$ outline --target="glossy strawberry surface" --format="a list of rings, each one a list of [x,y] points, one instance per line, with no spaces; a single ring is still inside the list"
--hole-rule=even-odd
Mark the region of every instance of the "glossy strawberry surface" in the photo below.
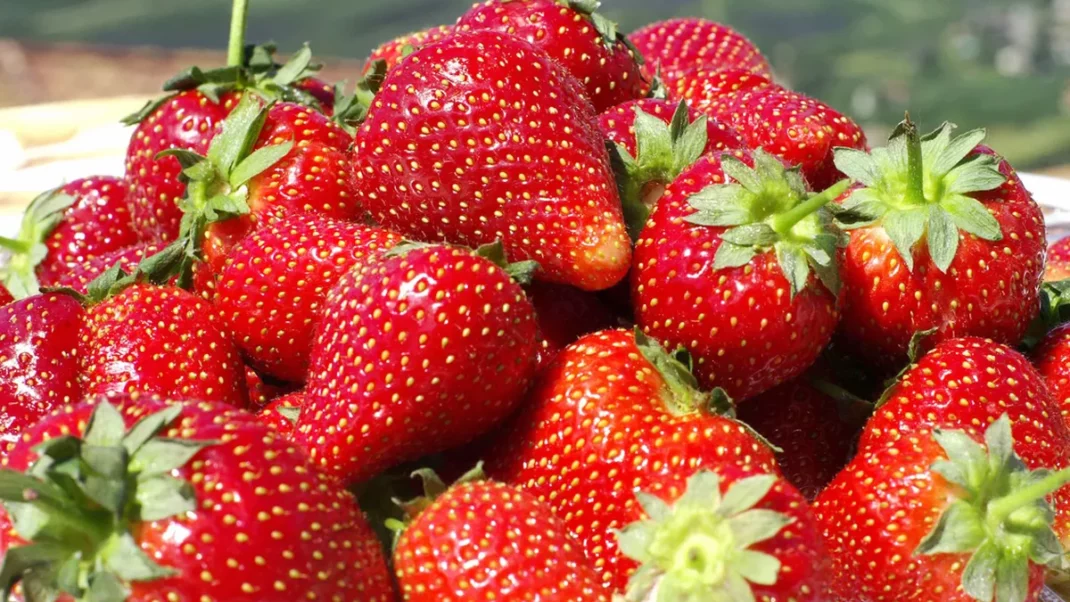
[[[403,35],[382,44],[375,48],[364,62],[364,72],[367,73],[374,62],[381,59],[385,62],[388,69],[392,68],[411,52],[421,47],[438,41],[446,37],[454,31],[454,27],[450,25],[441,25],[424,30]]]
[[[726,25],[699,18],[678,18],[649,24],[630,34],[629,38],[645,59],[644,72],[649,78],[659,70],[667,79],[674,79],[691,68],[701,67],[716,70],[739,69],[766,76],[770,75],[769,64],[757,47],[739,32]]]

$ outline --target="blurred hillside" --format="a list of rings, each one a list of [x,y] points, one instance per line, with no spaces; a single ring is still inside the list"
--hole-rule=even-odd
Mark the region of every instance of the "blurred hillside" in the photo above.
[[[732,24],[756,41],[770,57],[782,82],[821,98],[856,117],[874,137],[881,137],[907,110],[931,127],[946,119],[965,127],[989,127],[992,144],[1023,167],[1036,168],[1070,161],[1070,0],[657,0],[604,0],[604,11],[628,30],[655,19],[697,14]],[[225,0],[185,0],[178,2],[139,0],[4,0],[0,15],[0,36],[45,41],[73,41],[114,45],[153,45],[166,47],[221,48],[225,43],[229,5]],[[318,54],[360,59],[380,41],[425,26],[452,21],[471,4],[467,0],[252,0],[250,39],[274,39],[286,50],[311,39]]]

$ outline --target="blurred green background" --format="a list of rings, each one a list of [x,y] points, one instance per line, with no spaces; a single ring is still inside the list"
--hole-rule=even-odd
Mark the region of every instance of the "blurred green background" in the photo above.
[[[874,139],[882,137],[907,109],[928,126],[947,119],[965,127],[988,127],[991,144],[1021,167],[1033,169],[1070,162],[1070,0],[603,0],[603,12],[618,21],[626,31],[656,19],[687,15],[700,15],[731,24],[752,38],[767,53],[783,83],[825,100],[862,122]],[[168,47],[218,48],[225,45],[230,2],[221,0],[0,0],[0,36],[45,41],[77,41],[115,45],[154,45]],[[451,22],[471,4],[470,0],[252,0],[249,34],[252,40],[274,39],[284,51],[309,40],[317,54],[359,58],[383,40],[426,26]]]

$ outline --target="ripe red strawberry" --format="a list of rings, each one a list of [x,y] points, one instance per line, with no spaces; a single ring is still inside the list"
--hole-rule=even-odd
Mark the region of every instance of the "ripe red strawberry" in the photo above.
[[[1062,416],[1070,423],[1070,324],[1063,324],[1050,331],[1033,351],[1032,355],[1036,368],[1044,379],[1053,398],[1060,408]]]
[[[844,408],[849,402],[834,397],[811,384],[804,375],[748,400],[738,408],[738,417],[782,450],[777,456],[782,473],[808,500],[813,500],[820,492],[851,459],[855,441],[864,421],[857,418],[868,408]]]
[[[1048,247],[1045,266],[1044,281],[1049,282],[1062,280],[1070,278],[1070,237],[1066,237],[1055,242]]]
[[[630,247],[605,147],[590,103],[584,98],[578,82],[544,52],[518,38],[493,32],[458,34],[416,51],[388,74],[357,136],[354,155],[356,184],[362,202],[382,224],[419,240],[443,240],[472,246],[502,240],[511,259],[536,259],[541,265],[540,277],[592,291],[608,287],[625,277],[630,259]]]
[[[259,97],[295,102],[331,113],[334,106],[321,105],[320,100],[334,102],[334,91],[312,76],[321,66],[312,63],[312,55],[307,46],[294,55],[282,66],[274,60],[275,47],[271,44],[243,47],[244,15],[235,12],[238,27],[232,27],[227,67],[205,71],[194,67],[172,78],[163,86],[167,95],[148,103],[137,113],[126,118],[125,123],[136,126],[126,154],[126,171],[129,184],[135,229],[143,241],[168,242],[180,236],[182,213],[178,207],[187,187],[181,177],[185,165],[173,155],[160,156],[160,152],[175,149],[205,154],[212,140],[221,131],[221,123],[237,105],[245,89]]]
[[[816,520],[802,495],[783,479],[771,474],[753,474],[729,462],[698,471],[684,482],[677,474],[645,485],[647,489],[630,510],[637,520],[617,534],[621,552],[642,564],[629,579],[626,602],[656,600],[764,600],[825,601],[824,591],[828,561]]]
[[[605,137],[615,145],[614,164],[625,217],[631,235],[635,239],[648,218],[650,210],[659,200],[667,185],[702,155],[744,148],[744,144],[735,131],[721,123],[691,111],[685,103],[676,104],[660,99],[643,99],[621,103],[599,116],[599,125]]]
[[[816,195],[809,192],[797,170],[787,170],[776,157],[757,150],[752,157],[737,150],[738,156],[704,157],[669,185],[637,242],[632,280],[632,295],[637,324],[650,335],[672,346],[683,346],[695,356],[698,380],[708,387],[721,386],[738,402],[800,375],[813,363],[832,336],[837,320],[839,234],[829,228],[829,219],[822,206],[839,193],[834,190]]]
[[[295,422],[305,404],[305,394],[302,390],[275,398],[257,413],[258,420],[271,428],[281,436],[287,438],[294,437]]]
[[[541,282],[533,282],[524,288],[535,310],[538,328],[538,357],[537,364],[540,370],[548,366],[561,350],[585,334],[613,327],[617,324],[614,312],[595,295],[567,286]]]
[[[87,294],[89,284],[115,265],[119,265],[122,270],[131,274],[142,260],[159,252],[163,248],[157,243],[138,243],[133,245],[115,250],[98,256],[63,273],[59,274],[48,284],[49,286],[70,288],[82,294]]]
[[[634,495],[636,491],[669,492],[675,497],[683,492],[685,482],[698,468],[735,464],[747,471],[777,471],[773,452],[741,424],[713,412],[714,396],[698,391],[685,357],[665,353],[657,343],[629,330],[608,330],[586,336],[563,350],[539,379],[519,411],[488,443],[484,457],[490,477],[522,487],[552,507],[579,538],[605,585],[622,590],[637,563],[619,555],[613,532],[642,517]]]
[[[772,87],[776,85],[766,76],[743,69],[720,70],[715,68],[698,67],[679,73],[676,78],[666,79],[665,84],[670,98],[686,101],[695,111],[712,115],[725,115],[728,111],[728,104],[740,95],[749,91]]]
[[[504,262],[499,244],[485,247],[476,253],[457,247],[415,244],[397,247],[381,261],[354,266],[329,293],[315,339],[307,384],[306,404],[298,421],[298,440],[310,450],[311,457],[325,472],[359,483],[388,467],[470,441],[504,418],[517,404],[534,374],[537,334],[533,308],[520,287],[501,266]]]
[[[419,48],[442,40],[454,31],[454,27],[450,25],[442,25],[400,36],[382,44],[373,50],[370,55],[364,62],[363,73],[367,74],[375,62],[381,60],[385,62],[387,69],[391,69],[410,53]]]
[[[456,31],[494,31],[517,36],[539,47],[568,70],[582,84],[586,94],[599,113],[617,104],[643,96],[646,85],[641,75],[638,56],[624,35],[618,32],[616,24],[596,12],[601,3],[597,0],[487,0],[476,5],[460,18],[456,26]]]
[[[514,487],[468,475],[448,489],[434,475],[425,475],[429,495],[404,505],[415,515],[400,534],[393,555],[396,576],[405,602],[439,602],[445,600],[537,600],[541,602],[609,602],[610,598],[590,564],[560,518],[532,495]]]
[[[353,266],[375,261],[384,252],[400,241],[401,237],[389,231],[312,214],[297,214],[266,225],[245,238],[232,249],[218,277],[213,302],[223,316],[223,324],[249,362],[260,371],[283,381],[303,382],[306,376],[313,337],[327,292]]]
[[[274,380],[267,380],[246,364],[245,369],[245,381],[249,402],[248,407],[253,410],[263,408],[277,398],[293,392],[295,387],[291,384],[278,382]]]
[[[205,301],[186,291],[172,286],[157,287],[146,284],[134,284],[88,308],[78,351],[82,391],[86,395],[132,394],[136,392],[225,403],[244,408],[248,402],[243,365],[237,350],[223,329],[218,311]]]
[[[0,284],[0,307],[8,304],[14,301],[14,297],[6,287]]]
[[[1055,521],[1053,526],[1048,508],[1037,521],[1038,504],[1060,485],[1032,494],[1023,470],[1062,469],[1070,465],[1070,432],[1041,377],[1020,353],[979,337],[943,341],[911,367],[887,393],[862,434],[858,455],[819,497],[815,506],[835,563],[834,592],[849,598],[886,602],[908,599],[918,591],[944,592],[938,600],[969,600],[959,588],[967,556],[981,547],[979,537],[1007,527],[1016,533],[1014,547],[1024,554],[1007,569],[1023,580],[1009,585],[1003,575],[996,580],[1025,592],[1026,557],[1033,542],[1048,548],[1070,541],[1070,487],[1063,487],[1051,498]],[[914,551],[929,552],[941,532],[971,535],[936,556],[918,556]],[[989,520],[987,527],[971,533],[957,520],[971,518],[962,508],[948,514],[951,504],[985,509],[971,516]],[[1030,562],[1030,592],[1037,588],[1044,570]],[[984,438],[995,457],[991,461],[970,442]],[[1007,552],[1000,539],[981,555]],[[1007,504],[1019,509],[1008,524],[1003,514]],[[961,483],[957,475],[970,475],[970,483]],[[991,569],[991,558],[976,569]],[[1013,437],[1013,453],[1021,459],[1009,460]],[[993,438],[1000,440],[994,452]],[[1056,535],[1041,533],[1053,529]]]
[[[19,299],[37,293],[39,285],[53,286],[70,271],[95,258],[137,243],[137,237],[133,230],[124,181],[118,178],[100,176],[75,180],[61,187],[47,192],[34,199],[26,209],[17,239],[11,240],[0,237],[0,245],[12,253],[3,271],[3,282]]]
[[[388,602],[396,599],[380,546],[351,494],[333,480],[315,471],[301,451],[247,414],[224,405],[202,402],[169,402],[143,397],[114,399],[118,406],[92,401],[53,414],[29,430],[4,461],[0,478],[6,510],[0,513],[15,525],[0,538],[0,553],[5,554],[4,599],[17,582],[24,591],[50,592],[49,599],[156,600],[255,602],[289,602],[300,599]]]
[[[896,131],[888,148],[868,154],[856,151],[837,151],[836,166],[860,184],[845,197],[840,207],[848,212],[839,219],[851,230],[843,264],[844,298],[840,335],[845,345],[876,367],[891,371],[903,364],[909,340],[916,332],[937,329],[927,343],[963,336],[982,336],[1013,345],[1019,343],[1038,310],[1037,296],[1044,264],[1045,239],[1042,213],[1009,164],[981,143],[985,133],[978,129],[952,139],[948,123],[919,141],[915,125],[906,120]],[[906,164],[917,166],[913,173]]]
[[[799,165],[806,180],[816,190],[827,188],[843,177],[834,163],[834,148],[866,149],[866,138],[860,127],[853,121],[822,102],[799,93],[775,85],[753,87],[746,91],[723,97],[707,109],[720,109],[711,114],[735,128],[751,148],[761,148],[781,158],[791,165]]]
[[[77,342],[84,312],[82,306],[72,297],[62,294],[40,294],[9,303],[0,308],[0,452],[16,440],[21,432],[52,410],[81,400],[81,393],[78,380]]]
[[[644,74],[648,80],[659,70],[663,77],[674,79],[690,69],[699,67],[717,70],[741,69],[763,76],[770,76],[769,64],[756,46],[740,33],[725,25],[699,18],[680,18],[652,23],[632,33],[628,37],[644,58]]]

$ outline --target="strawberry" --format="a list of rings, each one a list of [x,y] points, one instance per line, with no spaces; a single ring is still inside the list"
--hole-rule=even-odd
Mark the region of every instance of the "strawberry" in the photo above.
[[[823,205],[838,194],[835,189],[816,195],[809,192],[797,169],[787,170],[778,159],[760,150],[751,156],[741,151],[721,157],[704,157],[670,184],[637,241],[632,279],[632,294],[637,324],[648,334],[670,345],[682,345],[695,356],[698,380],[708,387],[721,386],[736,400],[744,400],[798,376],[814,362],[831,337],[837,321],[839,235],[831,228]]]
[[[738,417],[782,450],[777,456],[783,476],[809,500],[813,500],[820,492],[851,459],[854,444],[863,421],[857,417],[869,410],[868,405],[841,397],[835,397],[819,388],[807,379],[808,374],[778,386],[741,404],[738,410]]]
[[[1049,282],[1062,280],[1070,278],[1070,236],[1059,240],[1051,244],[1048,248],[1046,258],[1044,277],[1044,281]]]
[[[289,602],[298,599],[386,602],[395,600],[389,573],[379,544],[351,494],[310,466],[306,455],[248,414],[221,404],[124,397],[108,402],[91,401],[52,414],[30,429],[3,462],[0,481],[6,511],[0,513],[15,525],[0,538],[0,552],[5,553],[4,600],[17,583],[32,599],[89,600],[225,600],[231,602]]]
[[[804,497],[783,479],[771,474],[752,474],[729,462],[698,471],[684,482],[677,474],[647,484],[630,511],[637,520],[617,534],[622,553],[642,564],[629,579],[626,602],[656,600],[763,600],[822,601],[828,563],[817,523]]]
[[[444,600],[535,600],[542,602],[609,602],[609,595],[602,588],[598,577],[562,521],[543,503],[527,492],[501,483],[483,480],[478,468],[447,489],[434,473],[425,470],[418,473],[425,480],[426,496],[404,504],[413,516],[398,537],[393,556],[397,579],[405,602],[438,602]]]
[[[263,408],[275,399],[292,392],[294,387],[287,383],[280,383],[272,379],[265,379],[252,368],[246,364],[245,369],[245,381],[249,402],[247,407],[251,409]]]
[[[364,62],[363,74],[369,73],[375,61],[384,61],[387,69],[391,69],[409,54],[420,47],[438,42],[454,32],[454,27],[450,25],[442,25],[403,35],[382,44],[373,50],[369,57]]]
[[[628,37],[644,58],[644,74],[648,80],[657,72],[669,80],[675,79],[690,69],[699,67],[714,70],[726,70],[739,69],[767,77],[771,75],[769,64],[756,46],[740,33],[725,25],[700,18],[679,18],[652,23],[632,33]]]
[[[0,307],[0,452],[16,441],[21,432],[52,410],[81,400],[81,392],[78,382],[78,362],[76,347],[84,312],[82,307],[75,299],[63,294],[38,294]]]
[[[942,341],[910,367],[886,393],[863,432],[856,457],[819,496],[815,504],[836,569],[832,588],[843,597],[879,602],[908,599],[918,591],[947,592],[940,600],[967,600],[958,584],[972,594],[962,572],[969,554],[977,552],[978,578],[994,579],[991,573],[994,559],[1001,565],[997,581],[1025,592],[1025,572],[1030,572],[1034,589],[1044,571],[1035,563],[1026,571],[1026,558],[1033,542],[1046,548],[1070,541],[1070,487],[1056,487],[1030,495],[1030,482],[1042,478],[1042,472],[1025,477],[1026,470],[1063,469],[1070,465],[1070,432],[1042,379],[1022,355],[1005,346],[978,337]],[[1005,529],[1014,533],[1012,546],[1024,554],[1006,566],[1006,540],[982,542],[977,538]],[[942,534],[973,533],[956,547],[933,548]],[[988,527],[974,532],[960,519],[986,519]],[[991,459],[975,442],[982,441],[997,448]],[[1022,509],[1010,519],[993,507]],[[1049,509],[1043,498],[1056,489]],[[963,505],[983,509],[971,515]],[[962,482],[958,475],[970,475],[970,482]],[[1038,521],[1036,512],[1042,504],[1045,508]],[[915,555],[940,550],[936,556]]]
[[[312,351],[305,404],[299,418],[297,439],[309,449],[312,458],[325,472],[359,483],[393,465],[468,442],[505,417],[518,404],[534,373],[537,333],[533,307],[506,269],[501,245],[489,245],[476,253],[452,246],[410,244],[397,247],[380,261],[355,265],[328,294]],[[533,269],[530,265],[514,264],[507,269],[514,273]]]
[[[1070,324],[1063,324],[1050,331],[1033,351],[1032,355],[1035,366],[1046,382],[1052,396],[1061,410],[1062,417],[1070,423]]]
[[[698,391],[686,354],[670,354],[637,331],[609,330],[587,335],[564,349],[542,374],[516,414],[486,444],[484,457],[490,477],[524,488],[553,509],[579,539],[605,585],[622,590],[637,563],[619,555],[613,532],[642,517],[633,493],[641,490],[682,492],[686,479],[699,468],[735,464],[748,471],[776,471],[774,453],[741,424],[714,412],[711,406],[723,397]]]
[[[860,127],[849,118],[820,101],[775,85],[763,86],[758,85],[742,92],[722,97],[707,109],[718,108],[712,115],[735,128],[751,148],[761,148],[776,155],[791,165],[799,165],[806,180],[816,191],[829,187],[843,177],[834,163],[834,149],[841,147],[859,149],[866,149],[866,138]]]
[[[117,270],[111,270],[90,288],[90,306],[87,311],[78,351],[82,391],[87,395],[132,394],[136,392],[225,403],[244,408],[248,402],[243,365],[237,350],[223,329],[218,311],[205,301],[186,291],[172,286],[159,287],[141,283],[131,285],[105,298],[99,291],[112,292],[111,279],[117,275]]]
[[[537,364],[540,369],[547,367],[561,350],[585,334],[613,327],[616,323],[615,313],[596,296],[571,287],[543,282],[533,282],[524,288],[535,310],[538,329],[538,357]]]
[[[902,365],[909,341],[916,332],[937,329],[928,343],[964,336],[979,336],[1017,345],[1038,311],[1037,296],[1044,264],[1045,242],[1043,214],[1008,163],[982,144],[984,130],[974,130],[952,139],[952,125],[945,124],[920,140],[915,126],[907,119],[896,130],[888,147],[869,154],[845,149],[837,152],[836,166],[859,184],[842,199],[840,220],[849,229],[850,239],[843,263],[844,299],[840,338],[847,347],[874,366],[890,371]]]
[[[295,422],[305,404],[305,392],[297,391],[276,398],[260,410],[257,415],[257,419],[271,428],[281,436],[287,438],[292,438],[294,434]]]
[[[105,253],[70,269],[64,273],[59,274],[50,282],[49,286],[69,288],[83,294],[87,294],[90,283],[103,274],[111,267],[117,265],[124,271],[129,273],[134,271],[139,263],[144,259],[152,256],[162,249],[161,245],[154,243],[138,243],[133,245]]]
[[[0,307],[8,304],[14,301],[14,297],[6,287],[0,284]]]
[[[75,180],[61,187],[49,191],[34,199],[25,210],[18,238],[13,241],[0,236],[0,245],[13,253],[3,273],[3,283],[19,298],[38,293],[39,283],[52,287],[70,271],[102,255],[137,243],[127,201],[125,184],[118,178],[100,176]]]
[[[674,104],[664,100],[642,99],[623,103],[608,110],[599,117],[599,125],[606,138],[614,144],[615,151],[612,155],[625,217],[631,236],[635,238],[645,223],[650,211],[664,192],[666,186],[702,155],[745,147],[742,141],[732,129],[719,122],[691,111],[685,103]]]
[[[725,70],[703,67],[697,67],[680,73],[676,78],[665,80],[669,98],[687,101],[695,111],[712,115],[724,115],[728,113],[728,104],[744,93],[776,86],[768,77],[743,69],[733,69]]]
[[[355,183],[360,199],[380,223],[418,240],[441,240],[474,246],[502,239],[510,258],[539,260],[543,278],[589,290],[605,289],[625,277],[630,259],[629,244],[603,138],[597,129],[596,116],[577,82],[543,51],[515,37],[492,32],[458,34],[414,52],[388,73],[357,136],[354,155]]]
[[[582,84],[586,94],[599,113],[615,105],[642,96],[646,85],[641,75],[638,54],[625,36],[618,31],[616,24],[597,12],[601,3],[597,0],[486,0],[472,8],[458,19],[456,31],[494,31],[519,37],[540,48],[563,66]]]
[[[224,325],[249,362],[260,371],[283,381],[303,382],[306,375],[313,336],[327,292],[353,266],[374,261],[402,238],[389,231],[311,214],[298,214],[264,226],[245,238],[232,249],[218,277],[213,302],[224,318]]]
[[[206,153],[212,140],[221,130],[222,122],[238,104],[245,91],[262,98],[298,102],[316,109],[332,109],[320,105],[320,98],[333,100],[334,92],[325,90],[326,84],[311,77],[321,66],[313,63],[311,52],[306,45],[281,66],[274,59],[274,45],[243,46],[246,4],[242,1],[234,12],[227,66],[206,71],[193,67],[177,75],[163,85],[165,95],[146,104],[141,110],[125,119],[124,123],[136,126],[126,154],[126,170],[135,229],[142,240],[164,243],[174,240],[181,234],[182,211],[178,207],[185,193],[186,185],[181,176],[187,166],[173,154],[160,156],[165,150],[178,149],[199,154]]]

